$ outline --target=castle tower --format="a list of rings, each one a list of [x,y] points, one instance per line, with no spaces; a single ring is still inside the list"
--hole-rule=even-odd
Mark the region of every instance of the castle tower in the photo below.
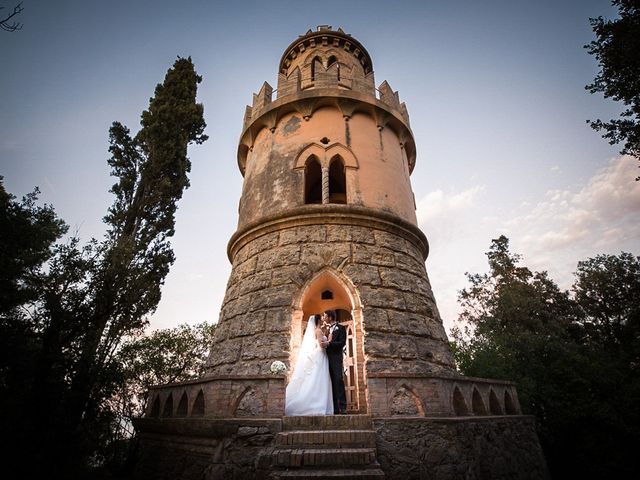
[[[145,417],[133,420],[140,437],[140,457],[136,478],[181,479],[340,478],[487,478],[548,479],[548,475],[532,417],[521,415],[514,382],[465,377],[455,371],[453,358],[424,267],[428,252],[427,239],[417,226],[410,176],[415,164],[415,146],[406,108],[386,81],[375,88],[372,60],[362,44],[341,30],[323,26],[298,38],[285,51],[280,62],[276,95],[266,81],[247,109],[238,148],[238,164],[244,179],[237,230],[227,246],[232,269],[204,376],[194,380],[151,387]],[[348,333],[345,357],[348,415],[284,417],[286,384],[292,368],[285,375],[269,371],[276,359],[293,366],[308,315],[334,308]]]
[[[453,358],[425,270],[429,244],[417,225],[410,175],[416,162],[416,149],[406,107],[385,80],[376,89],[371,57],[361,43],[341,30],[322,25],[298,38],[286,49],[279,63],[277,91],[265,82],[246,111],[238,148],[238,166],[244,178],[237,230],[227,246],[232,269],[207,367],[207,375],[247,377],[267,374],[274,359],[293,366],[308,315],[335,308],[348,332],[345,364],[348,406],[350,412],[372,413],[385,408],[368,388],[374,378],[454,375]]]

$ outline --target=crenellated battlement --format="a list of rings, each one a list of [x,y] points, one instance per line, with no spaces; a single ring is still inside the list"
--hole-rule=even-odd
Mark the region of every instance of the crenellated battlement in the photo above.
[[[407,124],[410,124],[408,112],[405,103],[400,101],[398,92],[393,90],[386,80],[375,89],[373,74],[365,76],[357,69],[350,70],[346,69],[338,70],[337,65],[333,65],[328,68],[321,66],[314,72],[313,79],[309,70],[297,68],[287,76],[281,72],[278,77],[278,86],[275,91],[268,82],[264,82],[258,93],[253,95],[252,105],[246,107],[243,123],[243,131],[254,120],[270,107],[273,100],[296,96],[304,92],[311,92],[316,89],[323,89],[319,94],[327,96],[327,89],[336,89],[338,93],[342,91],[352,91],[372,96],[393,110],[397,111]],[[272,98],[275,92],[276,97]]]
[[[314,90],[318,90],[318,96],[333,96],[330,90],[334,90],[336,96],[342,96],[350,91],[356,93],[360,99],[363,94],[371,97],[397,113],[409,127],[409,118],[405,104],[400,102],[397,90],[393,91],[386,80],[376,89],[373,68],[371,58],[365,48],[355,39],[340,28],[334,31],[330,25],[320,25],[315,32],[310,30],[301,36],[286,49],[280,63],[276,91],[266,81],[258,93],[253,95],[252,105],[246,109],[243,130],[269,108],[272,100],[298,96],[306,98],[312,97]]]

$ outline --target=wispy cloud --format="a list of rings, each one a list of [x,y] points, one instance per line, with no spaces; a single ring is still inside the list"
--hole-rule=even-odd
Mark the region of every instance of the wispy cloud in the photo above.
[[[485,188],[481,185],[477,185],[461,192],[446,194],[439,189],[429,193],[419,201],[417,207],[419,223],[425,223],[444,216],[454,213],[459,213],[473,205],[474,200]]]
[[[445,325],[449,329],[458,315],[457,292],[466,286],[465,272],[484,272],[487,268],[485,253],[489,247],[490,240],[503,233],[510,238],[512,251],[523,255],[525,265],[535,270],[547,270],[552,278],[565,289],[571,285],[577,262],[602,253],[616,254],[625,251],[640,254],[640,183],[634,180],[637,175],[637,159],[623,155],[612,159],[585,183],[563,189],[550,190],[537,202],[518,202],[515,210],[491,216],[484,213],[484,187],[478,185],[462,191],[446,193],[440,190],[428,193],[418,203],[417,213],[420,226],[428,236],[431,246],[431,255],[426,264]]]
[[[548,191],[543,199],[529,210],[504,223],[507,230],[521,252],[540,269],[547,269],[562,276],[557,281],[565,284],[570,280],[572,271],[578,261],[599,253],[618,253],[624,249],[637,251],[640,247],[640,182],[635,181],[637,160],[628,156],[613,158],[589,180],[586,185],[571,189]]]

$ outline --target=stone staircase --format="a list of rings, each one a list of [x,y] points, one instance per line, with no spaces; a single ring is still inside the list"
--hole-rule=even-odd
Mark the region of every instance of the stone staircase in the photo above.
[[[329,478],[363,480],[384,480],[385,476],[378,464],[376,454],[375,432],[369,415],[332,415],[330,416],[307,416],[283,417],[283,430],[275,437],[275,447],[266,452],[258,460],[259,469],[265,473],[263,478],[274,479],[288,479]]]

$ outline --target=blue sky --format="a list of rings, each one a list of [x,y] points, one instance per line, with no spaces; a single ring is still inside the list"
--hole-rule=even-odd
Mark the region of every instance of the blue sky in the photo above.
[[[189,151],[192,162],[191,187],[180,202],[173,244],[177,259],[163,289],[163,298],[150,324],[155,328],[217,320],[230,268],[226,255],[226,243],[235,230],[242,179],[236,165],[236,149],[246,105],[265,79],[275,87],[280,54],[298,36],[322,23],[340,27],[361,41],[372,56],[377,86],[385,79],[407,104],[417,145],[417,164],[412,176],[420,224],[432,246],[427,268],[446,328],[450,328],[457,315],[456,292],[467,284],[463,273],[486,271],[486,253],[491,240],[504,232],[530,268],[544,269],[564,287],[568,287],[577,261],[598,254],[640,251],[640,183],[634,181],[637,162],[624,158],[586,125],[585,119],[616,117],[621,107],[583,90],[598,68],[582,46],[593,38],[588,18],[600,15],[614,18],[616,12],[606,0],[562,1],[403,1],[246,2],[119,0],[107,2],[70,0],[57,2],[24,0],[23,30],[12,34],[0,32],[3,67],[0,79],[0,172],[9,191],[20,197],[38,184],[43,202],[50,203],[82,238],[99,237],[105,232],[101,219],[111,202],[108,157],[108,127],[117,119],[137,132],[140,113],[176,56],[191,56],[203,79],[198,100],[204,103],[210,141]]]

